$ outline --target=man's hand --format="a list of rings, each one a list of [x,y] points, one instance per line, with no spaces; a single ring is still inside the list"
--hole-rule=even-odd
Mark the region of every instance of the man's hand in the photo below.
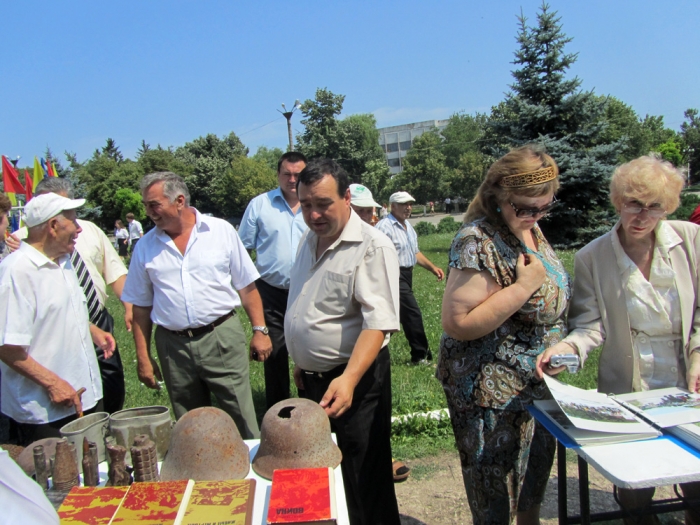
[[[432,272],[438,279],[438,281],[442,281],[444,278],[444,273],[442,269],[436,266],[435,266],[432,271]]]
[[[320,403],[319,403],[329,417],[337,418],[347,411],[351,407],[352,403],[353,395],[356,384],[343,374],[332,381],[329,386]]]
[[[146,387],[157,390],[162,389],[158,381],[162,381],[162,375],[157,363],[149,354],[148,360],[137,359],[137,374],[139,379]]]
[[[68,382],[56,376],[56,380],[52,384],[47,387],[48,394],[52,403],[63,405],[69,407],[74,406],[75,408],[76,414],[80,415],[83,411],[81,399],[79,394]]]
[[[10,234],[10,235],[6,237],[5,242],[10,252],[13,252],[20,248],[21,241],[16,235],[12,234]]]
[[[297,390],[305,390],[305,389],[302,378],[302,369],[297,365],[295,365],[294,368],[293,372],[293,376],[294,382],[297,388]]]
[[[131,303],[127,303],[123,303],[125,309],[124,318],[125,325],[128,332],[131,332],[132,328],[133,314],[133,306]]]
[[[691,392],[695,392],[700,393],[700,349],[695,349],[690,353],[689,366],[687,376],[688,390]]]
[[[116,347],[116,342],[111,334],[102,330],[95,325],[90,324],[90,331],[92,338],[94,344],[103,350],[105,359],[109,359],[113,354]]]
[[[264,361],[269,357],[272,352],[272,343],[269,335],[266,335],[259,331],[254,331],[250,343],[250,359],[258,361]]]

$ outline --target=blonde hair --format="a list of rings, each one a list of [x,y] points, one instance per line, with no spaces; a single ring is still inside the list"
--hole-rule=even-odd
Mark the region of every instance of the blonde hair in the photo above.
[[[484,180],[479,188],[475,197],[470,204],[464,216],[464,222],[470,222],[485,217],[494,223],[501,223],[502,219],[498,211],[500,202],[508,201],[512,195],[528,197],[539,197],[550,193],[555,194],[560,186],[558,175],[558,168],[554,160],[537,145],[527,145],[513,149],[494,163],[489,169]],[[500,186],[498,181],[507,176],[530,172],[551,166],[555,170],[556,178],[544,183],[525,187],[508,189]]]
[[[680,194],[685,182],[685,177],[683,173],[669,162],[662,160],[658,154],[650,154],[633,160],[618,167],[613,174],[610,184],[610,198],[618,213],[622,208],[624,201],[631,199],[646,204],[658,202],[669,213],[673,213],[678,207],[680,203]]]

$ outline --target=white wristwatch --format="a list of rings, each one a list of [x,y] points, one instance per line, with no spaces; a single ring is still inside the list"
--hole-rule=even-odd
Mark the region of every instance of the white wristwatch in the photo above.
[[[252,330],[261,332],[265,335],[269,335],[269,330],[267,326],[252,326]]]

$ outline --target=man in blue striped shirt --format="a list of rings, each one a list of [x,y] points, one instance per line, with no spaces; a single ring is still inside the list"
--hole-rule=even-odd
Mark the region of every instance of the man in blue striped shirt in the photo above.
[[[278,161],[278,177],[279,187],[252,199],[245,212],[238,233],[240,238],[247,250],[256,250],[256,267],[261,277],[255,282],[263,303],[266,326],[252,328],[269,331],[273,346],[272,354],[264,361],[267,408],[290,397],[290,384],[288,354],[284,336],[284,316],[286,312],[290,281],[290,273],[301,237],[307,228],[302,216],[296,187],[298,175],[306,166],[306,156],[297,152],[286,152]]]
[[[432,358],[424,328],[421,310],[412,291],[412,279],[413,267],[417,264],[434,274],[441,282],[445,276],[443,270],[435,265],[419,251],[416,232],[408,221],[412,210],[412,204],[416,200],[404,190],[391,195],[390,200],[391,213],[377,223],[376,228],[386,234],[393,242],[399,257],[400,273],[400,322],[411,349],[411,364],[429,364]]]

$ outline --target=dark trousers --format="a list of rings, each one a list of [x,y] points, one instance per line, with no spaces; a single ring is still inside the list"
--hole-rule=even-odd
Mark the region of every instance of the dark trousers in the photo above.
[[[422,313],[413,293],[412,286],[413,267],[400,267],[400,321],[406,337],[410,346],[411,361],[415,362],[425,359],[432,360],[432,355],[430,351],[423,323]]]
[[[41,439],[54,437],[61,438],[60,429],[67,424],[77,419],[77,414],[62,419],[47,423],[41,424],[35,424],[23,423],[12,421],[17,431],[19,445],[25,447],[36,441]],[[88,415],[97,412],[104,412],[103,400],[99,400],[95,407],[84,411],[84,415]]]
[[[263,303],[265,320],[273,346],[273,350],[269,357],[264,361],[264,368],[267,409],[279,402],[290,398],[290,378],[288,352],[284,334],[284,320],[289,292],[288,290],[275,287],[258,278],[256,285]]]
[[[120,410],[123,408],[125,397],[125,385],[123,367],[118,349],[116,346],[114,353],[109,359],[105,359],[103,350],[99,347],[95,346],[101,377],[103,388],[104,411],[111,414]],[[112,334],[114,330],[114,319],[109,313],[104,307],[96,324],[99,328]]]
[[[330,418],[331,430],[336,433],[338,445],[343,455],[341,467],[351,525],[391,524],[398,525],[400,521],[393,480],[390,440],[391,424],[391,380],[389,351],[385,346],[355,388],[351,408],[339,418]],[[305,387],[304,396],[319,403],[325,393],[331,381],[342,374],[347,364],[343,364],[327,373],[319,374],[311,372],[301,373]]]

